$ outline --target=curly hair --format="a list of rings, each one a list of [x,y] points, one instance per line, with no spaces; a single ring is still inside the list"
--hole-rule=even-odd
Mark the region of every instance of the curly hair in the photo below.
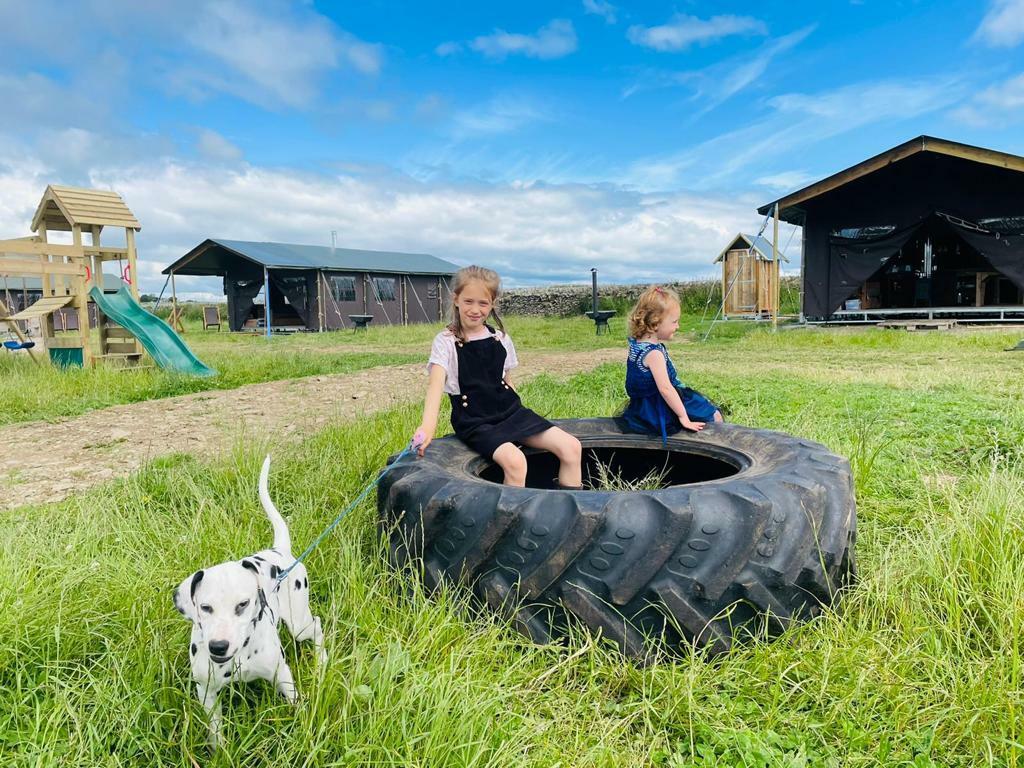
[[[490,269],[474,265],[461,268],[457,271],[452,279],[451,288],[452,305],[451,306],[452,318],[447,327],[458,339],[465,339],[458,309],[455,303],[463,289],[472,281],[480,281],[490,294],[493,305],[489,318],[493,318],[496,326],[504,335],[505,331],[503,323],[497,312],[496,305],[501,293],[500,277],[496,272]]]
[[[639,339],[653,332],[662,321],[665,315],[671,308],[680,306],[679,296],[674,290],[660,286],[651,285],[640,296],[636,304],[630,312],[628,320],[630,336],[635,339]]]

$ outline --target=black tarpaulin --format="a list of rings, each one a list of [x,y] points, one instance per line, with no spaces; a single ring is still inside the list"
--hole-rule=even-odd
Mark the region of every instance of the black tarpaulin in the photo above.
[[[228,299],[228,311],[231,330],[236,331],[241,330],[246,320],[248,320],[253,306],[255,297],[259,294],[263,286],[263,281],[258,279],[232,280],[225,276],[225,293]]]
[[[919,223],[875,238],[862,239],[833,236],[829,238],[830,252],[828,293],[828,305],[837,308],[841,306],[842,302],[858,291],[861,285],[896,254],[923,224]]]
[[[1024,289],[1024,234],[1003,234],[996,232],[980,230],[951,219],[950,223],[959,236],[975,249],[999,272],[1008,278],[1019,288]]]
[[[315,295],[315,277],[316,273],[303,271],[284,270],[273,270],[269,272],[271,284],[287,298],[288,303],[307,327],[316,327],[313,296]]]

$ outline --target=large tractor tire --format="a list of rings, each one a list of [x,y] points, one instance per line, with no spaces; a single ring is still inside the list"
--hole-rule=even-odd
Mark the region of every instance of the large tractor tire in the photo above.
[[[564,635],[573,617],[615,641],[628,656],[647,657],[660,642],[679,649],[694,644],[713,653],[726,652],[738,638],[779,634],[794,621],[812,617],[831,604],[854,576],[855,503],[849,463],[819,444],[780,433],[726,424],[712,424],[699,433],[682,433],[667,440],[623,432],[612,418],[559,421],[559,426],[578,437],[583,445],[585,485],[600,463],[626,480],[642,478],[652,470],[666,470],[665,488],[640,491],[567,491],[554,488],[558,460],[546,452],[528,452],[528,488],[501,486],[501,470],[453,437],[433,441],[423,458],[405,457],[384,474],[378,490],[378,509],[392,564],[420,573],[430,589],[445,581],[466,584],[490,608],[513,616],[517,628],[539,643]]]

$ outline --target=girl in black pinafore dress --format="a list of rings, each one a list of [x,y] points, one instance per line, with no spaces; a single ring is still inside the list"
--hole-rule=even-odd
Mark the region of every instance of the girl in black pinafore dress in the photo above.
[[[419,445],[419,454],[423,455],[436,430],[442,393],[447,393],[451,401],[451,423],[457,437],[473,450],[494,461],[504,470],[506,485],[525,485],[527,462],[519,444],[548,451],[556,455],[561,463],[556,485],[578,489],[581,485],[581,447],[578,440],[523,405],[509,379],[509,371],[518,364],[514,347],[492,306],[499,292],[499,279],[493,271],[477,267],[468,267],[458,271],[453,281],[453,323],[435,337],[428,366],[430,377],[422,422],[414,439]],[[492,317],[500,330],[485,323]]]
[[[455,342],[458,367],[458,394],[449,394],[452,408],[451,422],[456,435],[471,448],[485,457],[490,457],[502,443],[516,443],[527,437],[543,432],[554,427],[552,423],[524,406],[516,392],[505,379],[505,368],[508,352],[491,327],[485,325],[490,335],[479,340]]]

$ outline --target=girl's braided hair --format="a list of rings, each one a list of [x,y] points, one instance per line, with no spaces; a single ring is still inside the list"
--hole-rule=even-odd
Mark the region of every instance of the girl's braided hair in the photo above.
[[[674,307],[680,306],[679,296],[674,290],[660,286],[649,286],[640,296],[636,304],[630,312],[628,320],[630,336],[635,339],[639,339],[653,332],[662,321],[667,311]]]
[[[506,333],[503,323],[496,309],[496,305],[501,293],[500,277],[496,272],[490,269],[474,265],[460,268],[455,274],[451,282],[452,300],[452,318],[447,327],[457,339],[465,341],[464,334],[458,309],[455,303],[462,290],[472,281],[480,281],[491,295],[492,308],[488,319],[492,319],[502,334]]]

